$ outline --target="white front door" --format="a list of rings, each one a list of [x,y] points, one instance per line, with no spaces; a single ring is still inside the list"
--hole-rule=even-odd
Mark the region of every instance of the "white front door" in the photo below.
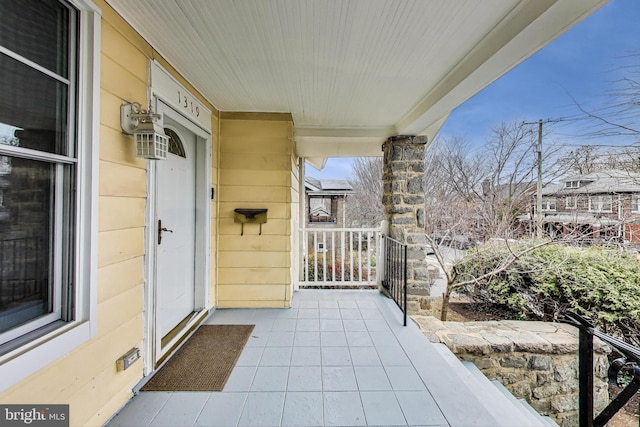
[[[164,337],[194,312],[195,302],[196,194],[196,135],[185,127],[165,116],[164,124],[165,132],[170,137],[169,150],[166,161],[158,161],[156,172],[156,190],[157,194],[156,217],[157,246],[156,251],[156,327],[159,338]]]

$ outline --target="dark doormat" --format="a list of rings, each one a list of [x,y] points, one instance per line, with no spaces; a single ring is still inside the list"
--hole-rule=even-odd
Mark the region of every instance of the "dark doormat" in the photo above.
[[[255,325],[202,325],[185,343],[153,376],[140,390],[145,391],[221,391],[225,384],[239,357]]]

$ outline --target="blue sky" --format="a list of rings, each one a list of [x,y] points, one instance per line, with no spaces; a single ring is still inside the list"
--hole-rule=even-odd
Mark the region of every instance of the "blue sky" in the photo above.
[[[504,121],[531,121],[568,118],[576,115],[578,110],[572,98],[586,108],[595,107],[606,101],[605,92],[613,87],[613,81],[621,75],[620,66],[631,62],[640,64],[640,0],[611,0],[609,3],[462,105],[452,113],[439,133],[441,137],[463,136],[477,146],[484,143],[490,135],[492,127]],[[316,178],[349,179],[351,175],[351,159],[329,159],[321,172],[308,165],[307,174]],[[591,144],[604,142],[574,138],[579,133],[579,124],[564,122],[551,126],[549,137],[570,143]],[[605,142],[612,144],[629,142],[621,140]],[[637,56],[629,58],[635,52]]]

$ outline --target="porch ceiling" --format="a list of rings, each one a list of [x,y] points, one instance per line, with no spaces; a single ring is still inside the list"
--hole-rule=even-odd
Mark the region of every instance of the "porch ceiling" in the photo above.
[[[381,156],[380,145],[388,136],[401,134],[434,136],[452,110],[490,83],[609,0],[258,0],[234,1],[187,0],[106,0],[219,110],[239,112],[283,112],[292,113],[299,155],[318,160],[328,157]]]

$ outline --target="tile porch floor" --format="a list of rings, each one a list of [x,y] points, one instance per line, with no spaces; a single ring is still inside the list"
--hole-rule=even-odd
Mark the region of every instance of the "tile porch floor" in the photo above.
[[[107,427],[126,426],[407,426],[491,426],[501,424],[485,408],[479,397],[471,390],[454,380],[449,366],[412,322],[403,328],[400,311],[392,300],[375,291],[302,290],[295,293],[291,309],[226,309],[214,311],[205,324],[255,324],[255,328],[239,360],[222,392],[140,392],[108,423]]]

